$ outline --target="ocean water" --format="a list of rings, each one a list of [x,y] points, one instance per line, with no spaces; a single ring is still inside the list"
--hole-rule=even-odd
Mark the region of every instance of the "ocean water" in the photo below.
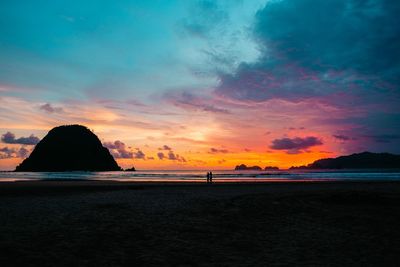
[[[319,181],[400,181],[400,169],[394,170],[292,170],[270,171],[213,171],[213,181],[217,183],[222,182],[264,182]],[[145,170],[147,171],[125,172],[0,172],[0,182],[11,181],[29,181],[52,180],[93,180],[110,181],[135,182],[205,182],[206,178],[206,171],[191,171],[183,170],[175,171]]]

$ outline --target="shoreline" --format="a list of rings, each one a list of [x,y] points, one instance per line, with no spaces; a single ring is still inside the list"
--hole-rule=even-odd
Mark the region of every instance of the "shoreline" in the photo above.
[[[222,190],[233,190],[246,191],[252,189],[258,189],[265,190],[270,193],[274,193],[281,190],[292,192],[307,190],[315,191],[322,190],[333,190],[341,189],[345,190],[354,189],[374,189],[383,188],[388,190],[391,188],[395,189],[400,187],[400,181],[379,181],[375,180],[363,181],[358,180],[342,181],[305,181],[303,180],[259,182],[219,182],[208,185],[205,181],[193,182],[181,181],[177,182],[129,181],[80,180],[37,180],[35,181],[22,181],[0,182],[0,197],[12,195],[42,194],[53,194],[78,191],[78,192],[117,191],[141,189],[157,189],[166,190],[183,189],[196,191],[211,190],[209,191]]]

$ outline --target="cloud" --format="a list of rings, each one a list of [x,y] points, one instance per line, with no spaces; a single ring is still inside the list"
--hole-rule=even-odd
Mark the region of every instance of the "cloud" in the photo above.
[[[45,111],[49,113],[62,113],[64,112],[63,108],[59,107],[55,107],[50,104],[51,103],[47,103],[42,105],[38,108],[41,110]]]
[[[178,154],[175,154],[172,150],[168,150],[168,153],[166,154],[162,153],[164,152],[159,152],[157,153],[157,157],[161,160],[167,159],[168,160],[182,162],[186,162],[186,159]]]
[[[4,148],[0,148],[0,159],[3,159],[15,157],[12,155],[15,153],[15,149],[10,148],[6,147],[2,147]]]
[[[316,2],[312,0],[292,0],[290,1],[273,1],[269,3],[257,15],[256,31],[266,48],[271,49],[276,60],[279,55],[284,60],[289,60],[318,71],[329,69],[353,69],[361,73],[380,73],[399,67],[400,56],[396,48],[399,43],[400,24],[393,23],[397,17],[397,13],[400,9],[400,2],[390,0],[372,0],[368,1],[350,0],[332,0]],[[386,28],[383,34],[381,28]]]
[[[133,158],[136,159],[146,159],[145,153],[143,152],[139,149],[136,150],[138,151],[133,152]]]
[[[333,137],[339,140],[344,141],[348,141],[354,139],[350,137],[345,135],[332,135]]]
[[[226,22],[228,15],[225,10],[220,7],[216,1],[198,1],[192,8],[192,12],[191,17],[182,21],[182,24],[184,31],[190,35],[205,38],[208,36],[209,32],[218,26],[223,22]]]
[[[196,111],[200,111],[212,113],[223,114],[229,114],[231,113],[228,109],[217,107],[212,98],[205,97],[203,96],[199,96],[187,91],[176,91],[174,92],[170,92],[165,94],[164,98],[176,106],[187,110]]]
[[[180,156],[179,154],[175,154],[173,151],[169,151],[168,154],[168,159],[170,160],[182,162],[186,162],[186,159],[185,158]]]
[[[289,154],[296,154],[304,152],[304,150],[306,150],[311,147],[321,145],[323,144],[322,140],[316,137],[313,136],[303,137],[287,138],[277,139],[273,140],[270,146],[271,149],[278,150],[285,150]]]
[[[378,143],[389,143],[393,141],[398,140],[400,139],[400,135],[392,134],[382,134],[378,135],[364,135],[364,137],[369,138],[373,140]]]
[[[122,142],[118,140],[117,140],[113,142],[107,142],[103,143],[104,147],[108,148],[109,149],[111,154],[116,158],[133,158],[134,154],[134,153],[128,150],[127,151],[126,145]]]
[[[175,154],[174,155],[173,151],[169,151],[168,154],[168,159],[171,160],[177,160],[177,158]]]
[[[219,165],[220,164],[224,163],[227,161],[224,159],[219,160],[217,161]]]
[[[230,152],[226,149],[220,149],[214,148],[210,148],[209,152],[207,153],[216,154],[221,153],[226,154],[224,153],[228,153]]]
[[[0,159],[15,158],[27,158],[31,151],[22,146],[19,149],[6,147],[0,148]]]
[[[356,0],[331,0],[325,1],[303,0],[293,0],[289,1],[270,1],[257,13],[254,34],[260,45],[262,54],[256,63],[248,64],[241,64],[235,73],[220,74],[221,83],[216,92],[220,95],[242,101],[262,102],[271,99],[282,99],[295,102],[315,98],[339,105],[354,105],[354,101],[361,103],[375,103],[377,96],[400,95],[394,89],[400,86],[400,54],[397,49],[400,44],[400,25],[396,23],[400,5],[399,1],[383,0],[360,1]],[[381,29],[385,29],[384,34]]]
[[[158,152],[157,155],[160,160],[163,160],[165,157],[164,153],[162,152]]]
[[[164,145],[158,150],[162,150],[166,151],[167,154],[162,153],[164,152],[159,152],[157,153],[157,157],[161,160],[166,159],[174,161],[185,162],[186,162],[186,159],[178,154],[175,154],[170,146]],[[167,152],[168,150],[168,154]]]
[[[299,128],[293,127],[288,127],[287,129],[291,131],[298,130],[303,130],[306,128],[304,127],[297,127]]]
[[[40,139],[32,134],[28,137],[21,137],[16,139],[14,134],[10,132],[6,132],[8,133],[3,134],[1,138],[1,141],[4,143],[9,144],[13,144],[32,145],[36,145],[38,142],[39,144]]]
[[[24,158],[28,157],[31,151],[25,148],[26,147],[22,147],[18,150],[17,154],[19,158]]]
[[[214,1],[203,0],[199,1],[189,1],[189,14],[178,22],[178,29],[184,40],[190,40],[190,44],[194,41],[198,46],[200,43],[201,48],[191,52],[196,60],[194,67],[196,73],[202,73],[199,75],[210,75],[209,72],[230,71],[235,69],[240,62],[250,62],[256,59],[259,53],[256,42],[251,38],[249,38],[248,29],[250,28],[256,12],[263,4],[263,0],[249,1]]]
[[[162,145],[164,146],[158,149],[160,150],[172,150],[172,148],[166,145]]]

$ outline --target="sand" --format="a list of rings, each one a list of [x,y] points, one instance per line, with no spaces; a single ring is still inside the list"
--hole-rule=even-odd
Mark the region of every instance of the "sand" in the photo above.
[[[313,266],[400,266],[400,183],[390,182],[346,182],[251,184],[215,184],[211,186],[203,184],[141,184],[135,183],[67,181],[61,182],[20,182],[0,183],[0,266]]]

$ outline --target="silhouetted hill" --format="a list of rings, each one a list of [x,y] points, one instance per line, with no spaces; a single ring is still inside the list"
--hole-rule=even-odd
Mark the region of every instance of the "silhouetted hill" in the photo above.
[[[129,172],[136,171],[135,167],[130,167],[132,168],[130,168],[123,170]]]
[[[396,155],[388,153],[378,153],[364,152],[362,153],[354,154],[346,156],[342,156],[335,158],[331,158],[321,159],[314,162],[306,166],[294,167],[289,168],[291,169],[363,169],[386,168],[400,168],[400,155]]]
[[[235,168],[235,170],[254,170],[261,171],[262,169],[261,167],[257,166],[249,166],[249,167],[244,164],[240,164],[242,165],[237,165]]]
[[[107,148],[103,147],[102,143],[94,133],[84,126],[78,125],[68,125],[53,128],[36,146],[29,157],[18,166],[15,171],[117,171],[121,170]]]

